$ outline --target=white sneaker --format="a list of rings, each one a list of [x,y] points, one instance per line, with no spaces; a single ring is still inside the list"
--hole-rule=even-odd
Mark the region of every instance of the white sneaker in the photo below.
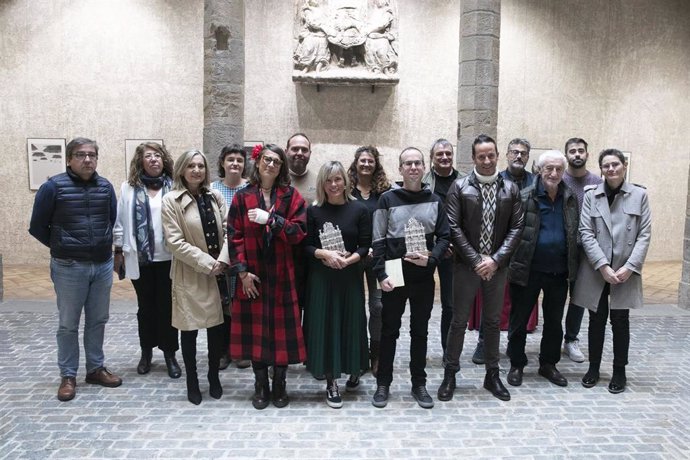
[[[564,342],[564,352],[573,362],[581,363],[585,361],[585,355],[580,351],[579,344],[579,340],[575,340],[570,342]]]

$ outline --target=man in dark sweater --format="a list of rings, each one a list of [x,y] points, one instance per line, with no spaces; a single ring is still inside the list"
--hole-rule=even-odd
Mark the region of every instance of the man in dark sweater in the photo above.
[[[551,150],[543,153],[536,162],[540,172],[534,184],[521,192],[525,214],[525,227],[509,266],[509,275],[511,304],[508,350],[511,366],[507,379],[508,383],[514,386],[522,385],[523,369],[527,363],[525,351],[527,322],[535,303],[543,290],[542,312],[544,322],[539,357],[539,374],[558,386],[567,386],[567,379],[555,368],[560,358],[560,346],[563,335],[561,323],[568,290],[568,282],[576,278],[578,266],[578,253],[577,236],[579,220],[579,213],[576,195],[562,181],[567,162],[562,152]]]
[[[430,150],[431,169],[423,176],[423,183],[428,184],[431,190],[445,203],[447,193],[450,187],[460,174],[453,166],[453,145],[446,139],[442,138],[435,141]],[[453,276],[452,245],[437,266],[439,281],[442,312],[441,317],[441,343],[445,352],[447,334],[452,320],[453,300],[453,294],[452,290]]]
[[[431,408],[435,404],[426,389],[426,362],[428,323],[433,305],[435,283],[433,276],[434,270],[448,248],[450,231],[447,218],[440,198],[421,182],[425,167],[423,155],[417,148],[409,147],[402,151],[399,158],[399,170],[403,178],[402,186],[384,193],[380,199],[373,220],[373,270],[382,287],[382,324],[379,367],[377,378],[377,388],[371,404],[382,409],[387,403],[392,377],[396,346],[406,302],[410,302],[410,369],[412,384],[412,395],[422,408]],[[394,275],[395,271],[401,271],[403,282]]]
[[[79,343],[78,332],[82,309],[85,315],[84,342],[86,366],[86,382],[115,388],[122,383],[121,379],[107,370],[104,364],[103,342],[105,325],[109,317],[109,307],[113,273],[112,231],[116,216],[116,195],[111,183],[97,174],[98,148],[96,142],[85,138],[74,138],[66,148],[67,171],[52,177],[42,185],[36,195],[29,230],[30,234],[51,250],[51,275],[56,293],[59,322],[57,334],[58,362],[62,380],[56,397],[61,401],[68,401],[74,398],[76,390],[76,376],[79,364]]]

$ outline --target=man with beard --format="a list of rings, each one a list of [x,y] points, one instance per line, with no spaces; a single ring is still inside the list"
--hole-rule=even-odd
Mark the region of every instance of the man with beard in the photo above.
[[[517,184],[519,191],[533,184],[535,175],[525,169],[528,161],[531,148],[531,144],[527,139],[519,138],[515,138],[509,142],[507,150],[507,168],[499,173],[501,177]],[[484,364],[484,339],[483,322],[480,317],[479,334],[478,341],[471,360],[476,364]],[[506,316],[509,312],[505,312]]]
[[[307,205],[311,205],[316,198],[316,174],[311,174],[307,168],[311,154],[311,145],[310,141],[304,133],[295,133],[287,140],[286,153],[288,164],[291,183],[300,193],[304,199]]]
[[[430,190],[440,198],[444,204],[446,200],[446,195],[450,187],[457,178],[459,174],[453,165],[453,145],[446,139],[442,138],[435,141],[430,151],[430,160],[431,166],[430,171],[425,174],[422,181],[429,186]],[[441,341],[443,350],[445,351],[447,335],[452,317],[453,306],[452,301],[453,266],[452,261],[452,245],[444,256],[439,262],[437,268],[440,285],[440,291],[442,311],[441,322]]]
[[[483,298],[482,308],[486,335],[486,355],[484,387],[497,398],[506,401],[510,400],[510,394],[499,378],[499,367],[500,320],[509,261],[519,242],[524,224],[522,205],[517,185],[499,175],[497,168],[498,154],[495,142],[491,137],[481,134],[473,141],[472,156],[475,167],[469,175],[454,182],[448,192],[446,207],[454,252],[453,316],[448,334],[446,350],[444,354],[444,379],[438,390],[438,400],[451,401],[456,385],[456,373],[461,369],[459,361],[463,346],[468,319],[477,292],[481,291]]]
[[[569,138],[565,144],[565,150],[568,166],[563,177],[563,182],[576,194],[579,210],[581,212],[585,187],[589,185],[597,185],[602,182],[602,178],[586,170],[586,164],[588,157],[588,144],[583,138]],[[585,358],[579,347],[578,336],[585,308],[570,303],[568,307],[565,324],[564,353],[574,362],[584,362]],[[573,293],[574,283],[571,283],[569,292]]]

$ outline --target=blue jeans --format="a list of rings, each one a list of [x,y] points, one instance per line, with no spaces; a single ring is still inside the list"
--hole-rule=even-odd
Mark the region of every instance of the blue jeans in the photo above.
[[[78,337],[79,325],[82,309],[85,313],[84,344],[87,374],[104,365],[103,341],[105,325],[109,318],[109,307],[113,273],[113,262],[112,258],[105,262],[85,262],[52,257],[51,262],[51,276],[56,294],[59,319],[57,334],[58,361],[61,377],[76,377],[79,364],[79,342]]]

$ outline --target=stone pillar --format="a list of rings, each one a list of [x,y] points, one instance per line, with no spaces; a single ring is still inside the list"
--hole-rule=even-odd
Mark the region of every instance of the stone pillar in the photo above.
[[[690,309],[690,179],[688,181],[688,192],[686,202],[686,212],[683,251],[683,259],[681,277],[679,285],[678,306],[684,309]],[[690,167],[688,176],[690,177]]]
[[[213,165],[222,147],[233,142],[242,145],[243,139],[244,107],[244,48],[244,0],[205,0],[204,29],[204,116],[203,147]],[[211,169],[216,175],[216,167]]]
[[[487,134],[495,139],[497,131],[500,27],[500,0],[461,0],[459,85],[458,98],[458,123],[457,136],[458,140],[456,160],[458,169],[467,172],[472,169],[471,144],[478,134]]]

